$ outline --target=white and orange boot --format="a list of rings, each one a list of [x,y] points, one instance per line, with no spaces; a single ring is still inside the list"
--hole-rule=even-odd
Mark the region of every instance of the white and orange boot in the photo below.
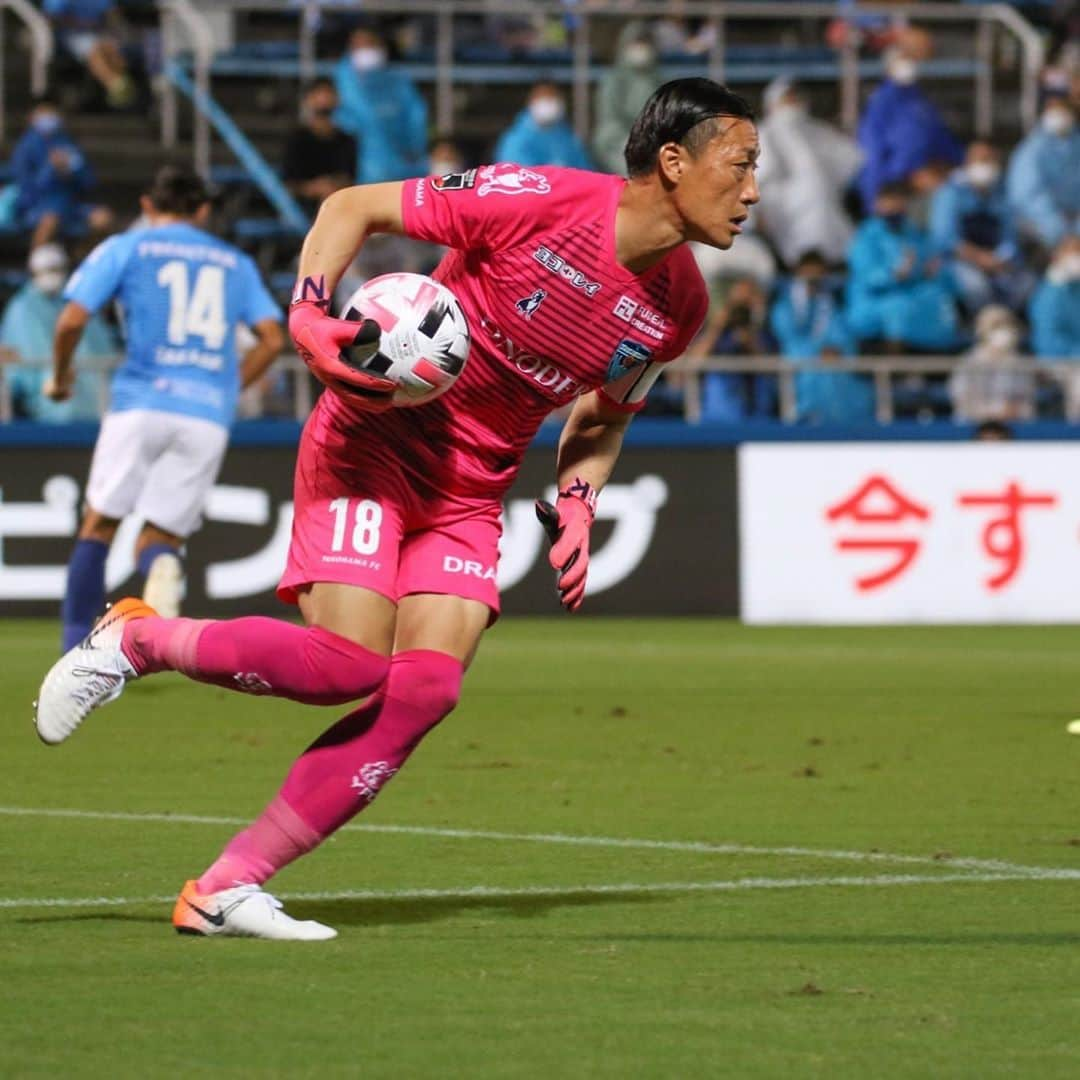
[[[67,739],[93,710],[114,700],[119,696],[128,680],[136,677],[136,672],[121,650],[124,625],[133,619],[156,615],[155,611],[138,598],[126,598],[110,606],[83,641],[61,657],[47,673],[35,702],[35,727],[40,738],[47,744],[57,744]]]
[[[279,940],[317,941],[335,938],[338,931],[319,922],[296,920],[284,912],[281,902],[255,884],[243,884],[206,895],[199,894],[196,880],[186,882],[175,904],[172,919],[174,927],[181,934],[201,936],[232,936]]]

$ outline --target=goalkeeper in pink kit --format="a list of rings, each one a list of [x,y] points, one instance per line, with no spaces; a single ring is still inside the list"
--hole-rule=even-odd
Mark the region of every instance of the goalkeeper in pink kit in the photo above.
[[[297,456],[293,536],[279,595],[300,608],[304,626],[260,616],[226,620],[162,619],[136,600],[121,601],[47,675],[37,702],[37,731],[49,744],[65,740],[92,710],[118,696],[126,681],[167,670],[231,689],[322,705],[362,702],[320,736],[294,763],[280,790],[256,821],[230,841],[217,860],[179,894],[172,921],[180,932],[313,940],[336,936],[330,926],[292,919],[261,886],[285,865],[314,848],[371,802],[427,733],[455,708],[466,669],[500,606],[495,582],[502,500],[538,427],[551,410],[572,404],[556,454],[558,494],[550,555],[564,608],[578,610],[587,582],[589,537],[598,494],[612,472],[626,428],[664,364],[681,355],[704,321],[708,295],[685,241],[728,248],[758,195],[755,177],[758,141],[751,110],[743,100],[710,79],[682,79],[659,88],[636,120],[626,147],[627,179],[584,171],[494,164],[460,174],[349,188],[327,198],[303,246],[289,326],[300,354],[327,387],[306,425]],[[389,408],[396,384],[344,360],[375,351],[379,327],[331,318],[328,298],[367,235],[374,232],[402,233],[451,248],[433,275],[456,295],[468,319],[473,344],[467,366],[448,394],[416,408]]]

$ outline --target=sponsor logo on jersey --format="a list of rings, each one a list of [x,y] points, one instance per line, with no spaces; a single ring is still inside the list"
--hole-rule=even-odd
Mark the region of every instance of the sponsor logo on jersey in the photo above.
[[[493,342],[518,372],[526,376],[561,404],[569,401],[582,393],[585,387],[573,377],[566,375],[550,361],[521,349],[491,320],[485,317],[481,321],[481,326],[490,336]]]
[[[485,566],[478,561],[470,560],[464,560],[457,556],[445,555],[443,561],[443,569],[444,573],[462,574],[469,576],[473,576],[482,580],[496,580],[496,570],[494,566]]]
[[[616,317],[631,324],[636,330],[657,341],[663,340],[670,323],[661,314],[623,294],[618,300],[612,310]]]
[[[509,195],[532,194],[543,195],[550,191],[549,181],[541,174],[513,164],[499,164],[486,166],[478,170],[477,177],[481,182],[476,194],[480,198],[492,193],[500,193]]]
[[[522,298],[515,302],[515,306],[519,313],[528,321],[539,308],[548,295],[545,289],[538,288],[531,295]]]
[[[613,381],[632,369],[648,362],[652,359],[652,352],[650,348],[632,339],[624,338],[619,342],[610,360],[607,375],[607,381]]]
[[[475,187],[478,170],[474,168],[461,173],[453,173],[431,178],[431,185],[434,190],[441,192],[467,190]]]
[[[586,275],[568,264],[564,258],[541,244],[534,253],[533,258],[550,271],[567,281],[575,288],[582,290],[589,297],[594,297],[601,288],[601,283],[590,281]]]

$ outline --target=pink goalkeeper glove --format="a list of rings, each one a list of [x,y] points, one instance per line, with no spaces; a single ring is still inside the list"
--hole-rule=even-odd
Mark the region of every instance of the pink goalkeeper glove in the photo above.
[[[329,299],[323,297],[326,292],[324,278],[307,278],[298,286],[289,310],[288,324],[290,333],[299,353],[316,378],[352,405],[371,411],[381,411],[390,407],[397,385],[392,381],[363,370],[355,365],[365,363],[377,350],[381,333],[378,323],[368,318],[359,323],[334,318],[328,315]]]
[[[589,552],[589,531],[594,520],[597,497],[596,491],[585,481],[575,477],[573,482],[560,492],[555,506],[540,500],[536,504],[536,514],[552,543],[548,561],[556,571],[561,603],[568,612],[576,612],[580,607],[585,593]]]

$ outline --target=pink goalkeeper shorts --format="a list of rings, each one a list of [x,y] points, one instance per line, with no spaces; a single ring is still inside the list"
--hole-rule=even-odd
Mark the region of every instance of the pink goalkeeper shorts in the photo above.
[[[276,592],[283,601],[295,604],[302,587],[321,581],[370,588],[397,603],[403,596],[418,593],[448,594],[482,602],[491,609],[493,619],[500,611],[496,575],[501,524],[501,501],[452,495],[434,488],[403,466],[402,459],[379,436],[378,417],[344,435],[327,422],[326,415],[317,408],[305,427],[299,448],[294,484],[294,517],[287,566]]]

